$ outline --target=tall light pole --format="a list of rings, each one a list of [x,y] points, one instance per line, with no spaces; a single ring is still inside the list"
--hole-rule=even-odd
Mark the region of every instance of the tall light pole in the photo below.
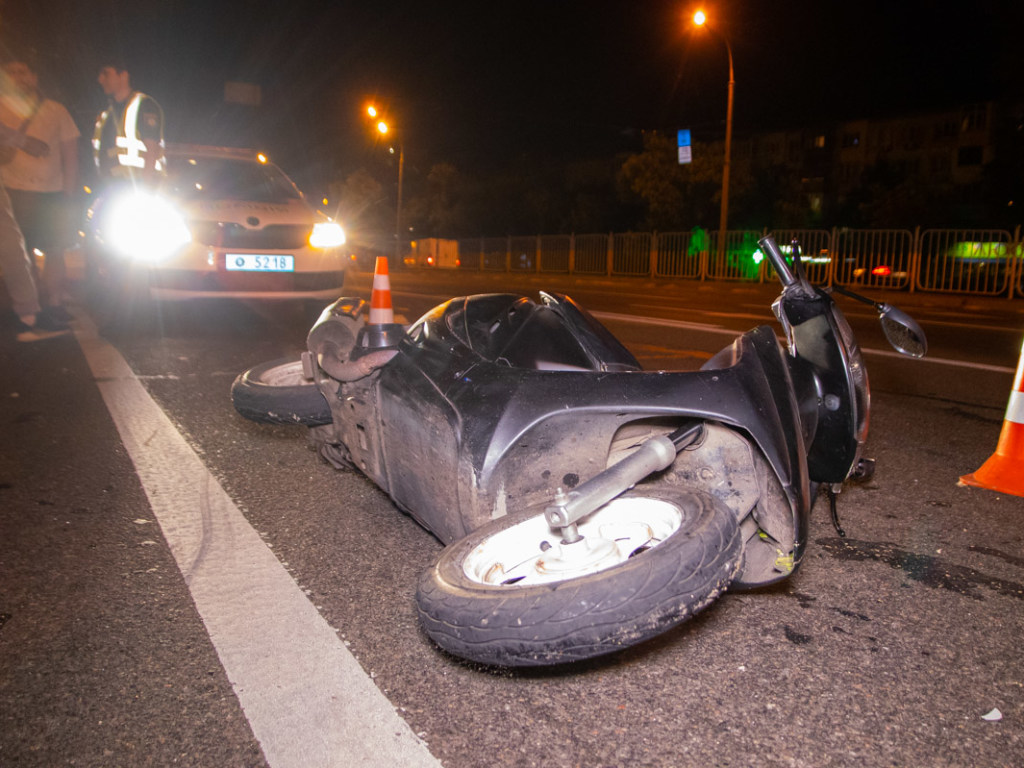
[[[729,73],[726,127],[723,172],[718,245],[717,253],[720,267],[724,263],[725,245],[728,217],[729,176],[730,172],[734,88],[735,84],[733,58],[730,44],[727,37],[713,28],[707,27],[718,35],[725,44],[728,56]],[[693,23],[699,27],[703,27],[707,21],[707,16],[701,9],[694,14]]]
[[[402,259],[402,202],[404,167],[404,147],[400,141],[398,145],[399,163],[396,211],[395,258],[397,263]],[[371,105],[366,108],[367,115],[372,119],[377,119],[375,127],[380,136],[386,136],[391,130],[389,124],[380,115],[375,106]],[[390,152],[394,152],[393,146]]]

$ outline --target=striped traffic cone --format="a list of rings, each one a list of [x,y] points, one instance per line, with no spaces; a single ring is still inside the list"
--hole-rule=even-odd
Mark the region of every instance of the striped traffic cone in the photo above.
[[[404,327],[395,321],[392,303],[387,257],[379,256],[376,260],[371,297],[368,323],[360,329],[353,354],[354,359],[376,350],[396,349],[405,336]]]
[[[1024,344],[1021,353],[1002,429],[995,452],[976,472],[960,477],[961,483],[971,486],[1024,497]]]
[[[369,323],[377,325],[394,323],[394,314],[392,304],[387,257],[379,255],[376,259],[369,314]]]

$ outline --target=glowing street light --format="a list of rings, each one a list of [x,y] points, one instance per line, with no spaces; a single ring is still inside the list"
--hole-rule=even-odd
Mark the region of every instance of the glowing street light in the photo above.
[[[395,255],[396,263],[401,259],[402,251],[402,222],[401,215],[404,168],[404,150],[403,145],[398,143],[399,157],[398,180],[396,211]],[[387,121],[380,119],[375,124],[376,131],[382,136],[386,136],[391,129]],[[381,114],[373,104],[367,106],[366,113],[371,119],[377,119]],[[392,147],[391,152],[395,152]]]
[[[722,187],[718,247],[717,251],[720,266],[723,262],[725,251],[725,245],[728,217],[728,201],[733,111],[733,102],[735,82],[732,51],[727,37],[712,27],[707,28],[716,33],[725,44],[728,56],[729,70],[727,112]],[[693,17],[694,26],[701,27],[706,25],[707,17],[703,10],[698,10]]]

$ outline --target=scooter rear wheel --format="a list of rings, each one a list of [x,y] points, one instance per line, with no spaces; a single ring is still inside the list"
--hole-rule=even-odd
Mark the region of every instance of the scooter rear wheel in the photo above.
[[[472,661],[501,666],[541,666],[577,661],[621,650],[668,630],[705,608],[729,585],[741,562],[742,542],[736,518],[723,503],[702,492],[636,491],[620,496],[579,523],[584,541],[564,546],[536,511],[504,517],[480,528],[444,550],[435,566],[421,576],[417,593],[420,619],[428,635],[446,651]]]
[[[307,426],[317,426],[331,423],[332,419],[330,408],[322,393],[314,381],[305,378],[301,360],[293,358],[282,358],[258,365],[239,375],[232,384],[231,393],[235,409],[244,417],[261,423],[278,424],[299,424]]]

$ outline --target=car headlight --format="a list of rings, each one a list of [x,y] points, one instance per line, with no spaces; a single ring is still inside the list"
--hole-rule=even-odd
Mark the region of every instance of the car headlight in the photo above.
[[[191,241],[191,234],[181,214],[169,201],[155,194],[144,192],[132,192],[112,201],[103,225],[106,240],[115,251],[126,258],[147,263],[155,263],[165,260]]]
[[[344,245],[346,241],[346,237],[342,227],[337,222],[329,221],[327,222],[319,222],[315,224],[309,238],[309,242],[312,247],[320,249],[335,248]]]

